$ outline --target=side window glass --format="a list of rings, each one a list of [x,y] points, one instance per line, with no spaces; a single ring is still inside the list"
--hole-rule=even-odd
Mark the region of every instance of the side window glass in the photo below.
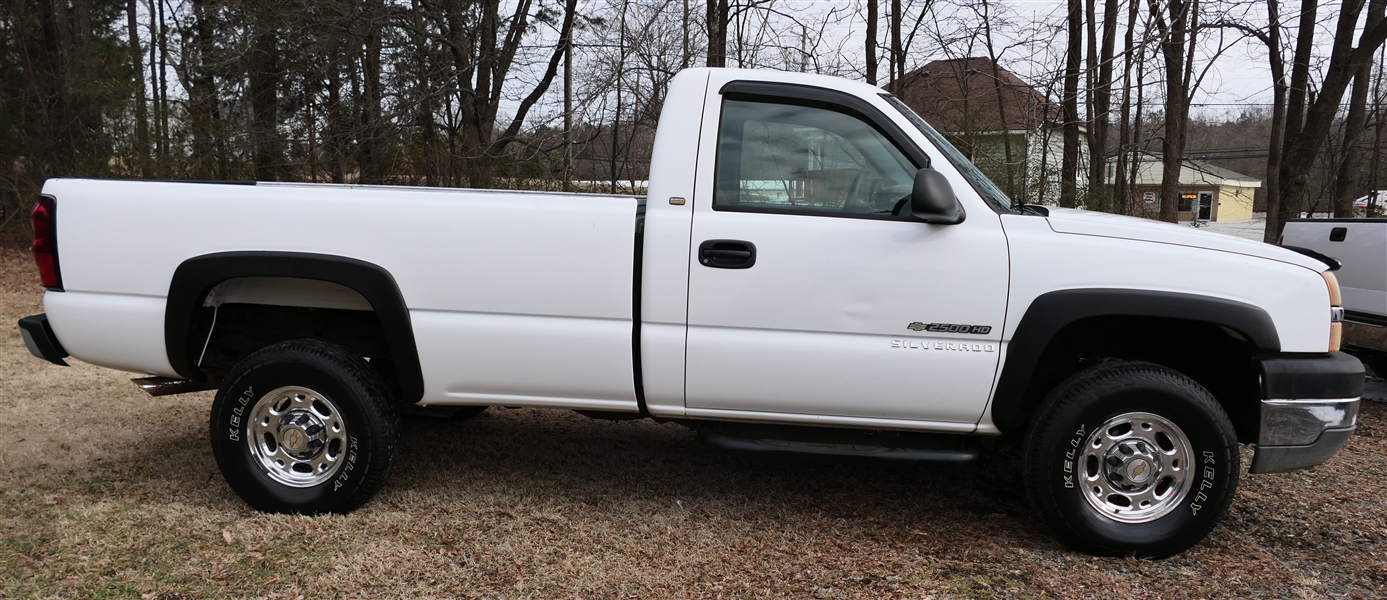
[[[808,106],[726,99],[723,103],[717,158],[714,209],[805,214],[839,215],[890,214],[896,203],[910,194],[916,168],[898,148],[873,127],[854,116],[830,110]]]

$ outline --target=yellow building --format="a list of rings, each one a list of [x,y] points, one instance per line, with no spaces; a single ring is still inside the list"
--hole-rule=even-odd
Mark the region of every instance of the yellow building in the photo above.
[[[1180,193],[1178,212],[1178,221],[1208,221],[1223,222],[1249,220],[1253,217],[1254,189],[1262,186],[1260,180],[1202,161],[1187,159],[1183,163],[1179,179]],[[1160,188],[1164,170],[1160,157],[1145,157],[1138,165],[1134,190],[1138,206],[1153,214],[1160,211]],[[1115,166],[1110,160],[1107,177],[1111,183]]]

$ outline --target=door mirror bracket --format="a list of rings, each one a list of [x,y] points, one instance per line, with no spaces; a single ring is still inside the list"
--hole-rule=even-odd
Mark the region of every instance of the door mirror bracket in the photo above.
[[[939,172],[927,167],[919,170],[915,175],[910,199],[911,211],[915,219],[932,224],[957,224],[963,222],[966,215],[947,178]]]

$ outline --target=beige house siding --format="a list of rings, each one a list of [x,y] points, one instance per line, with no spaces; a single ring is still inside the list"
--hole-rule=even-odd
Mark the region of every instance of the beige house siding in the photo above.
[[[1235,186],[1220,186],[1215,220],[1221,222],[1249,220],[1253,218],[1253,206],[1254,188]]]

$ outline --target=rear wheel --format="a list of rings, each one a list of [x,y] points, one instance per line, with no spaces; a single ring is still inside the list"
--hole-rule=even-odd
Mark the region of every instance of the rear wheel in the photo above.
[[[277,344],[254,353],[233,368],[214,400],[210,420],[212,452],[229,486],[251,506],[263,511],[281,513],[346,513],[360,506],[382,488],[390,471],[396,449],[397,421],[385,382],[364,360],[338,345],[312,340],[298,340]]]
[[[1029,432],[1025,461],[1027,490],[1043,518],[1066,542],[1080,550],[1105,555],[1165,556],[1183,551],[1203,539],[1219,521],[1234,497],[1240,468],[1237,440],[1230,421],[1213,396],[1196,382],[1170,369],[1149,363],[1112,362],[1085,369],[1052,390]]]

